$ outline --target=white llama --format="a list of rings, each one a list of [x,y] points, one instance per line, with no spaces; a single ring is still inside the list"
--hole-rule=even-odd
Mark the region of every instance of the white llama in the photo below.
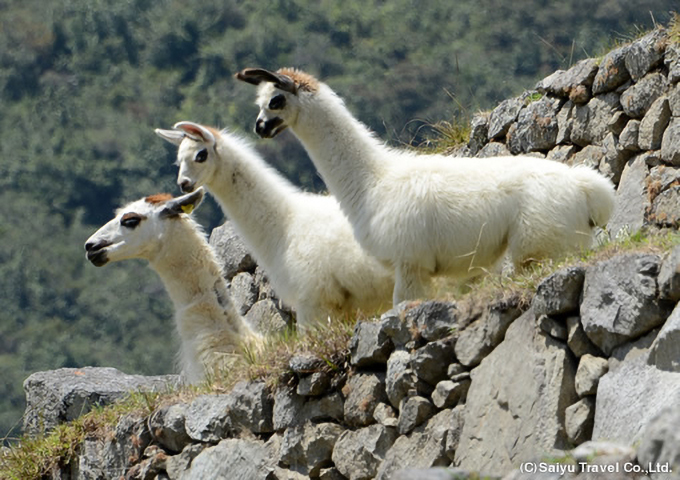
[[[611,182],[593,170],[582,166],[572,168],[559,163],[531,157],[501,157],[489,159],[463,159],[434,155],[425,155],[386,147],[348,111],[343,102],[328,86],[305,73],[294,69],[284,69],[274,72],[261,69],[245,69],[235,75],[243,81],[259,86],[257,102],[260,108],[255,131],[262,137],[271,138],[289,126],[305,147],[313,162],[350,221],[359,242],[369,253],[394,266],[396,279],[393,302],[422,297],[432,274],[465,276],[496,265],[506,251],[516,268],[535,258],[557,255],[591,246],[594,226],[605,225],[613,209],[614,191]]]
[[[199,225],[188,214],[203,200],[204,190],[200,189],[190,194],[175,198],[167,194],[154,195],[128,204],[118,210],[115,217],[90,237],[85,244],[87,259],[96,266],[131,258],[145,258],[161,278],[175,307],[175,320],[181,343],[180,359],[183,376],[191,383],[197,383],[213,368],[230,365],[245,343],[257,344],[260,338],[236,311],[232,304],[220,266]]]
[[[179,146],[178,155],[178,184],[185,193],[203,185],[217,198],[224,212],[234,224],[240,236],[268,276],[277,295],[296,310],[298,327],[303,330],[318,321],[356,314],[357,309],[367,313],[389,306],[394,285],[392,272],[366,253],[355,240],[351,226],[333,197],[308,193],[298,189],[265,163],[247,141],[235,135],[190,122],[180,122],[174,126],[175,130],[155,130],[159,136]]]

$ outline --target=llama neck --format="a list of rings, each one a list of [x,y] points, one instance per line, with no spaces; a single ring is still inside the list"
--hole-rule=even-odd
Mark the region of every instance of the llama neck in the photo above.
[[[385,148],[373,134],[347,110],[342,100],[327,85],[322,85],[312,100],[306,103],[299,115],[293,131],[304,146],[330,191],[338,200],[346,214],[351,218],[364,198],[368,189],[377,182],[383,174],[385,165],[381,158],[381,151]]]
[[[203,235],[192,225],[189,219],[182,218],[168,220],[173,226],[164,233],[163,246],[150,261],[152,268],[157,272],[164,284],[177,312],[202,304],[209,307],[217,307],[214,311],[225,312],[238,316],[228,297],[223,299],[226,284],[221,274],[221,270],[213,252]],[[217,329],[215,324],[206,319],[206,328]]]
[[[282,240],[288,236],[286,217],[293,213],[293,197],[300,191],[266,164],[252,148],[240,139],[228,137],[227,141],[218,141],[217,149],[219,160],[215,173],[206,186],[216,198],[229,218],[234,222],[241,237],[257,259],[264,266],[270,265],[275,257],[282,254],[281,249]]]

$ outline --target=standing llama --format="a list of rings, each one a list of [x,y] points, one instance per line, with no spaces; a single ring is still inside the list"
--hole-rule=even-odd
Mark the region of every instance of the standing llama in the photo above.
[[[362,249],[354,238],[351,226],[333,197],[302,192],[267,165],[245,140],[232,134],[190,122],[179,122],[170,130],[155,130],[159,136],[178,146],[178,183],[183,192],[190,192],[203,185],[215,196],[252,254],[267,274],[277,295],[297,312],[297,326],[303,330],[323,319],[354,315],[357,309],[370,313],[389,304],[394,284],[392,273]]]
[[[87,259],[96,266],[131,258],[145,258],[161,278],[175,307],[175,319],[181,343],[180,359],[183,376],[191,383],[199,382],[214,368],[230,365],[242,347],[249,343],[256,345],[260,338],[236,311],[232,303],[219,265],[198,224],[188,214],[202,202],[204,194],[201,188],[192,193],[176,198],[166,194],[150,196],[128,204],[118,210],[114,219],[107,223],[88,239],[85,245]]]
[[[461,159],[435,155],[425,155],[386,147],[362,124],[352,116],[341,99],[325,84],[305,73],[294,69],[284,69],[274,72],[261,69],[246,69],[236,74],[237,79],[259,86],[257,101],[260,108],[255,130],[261,137],[272,138],[289,126],[303,144],[330,191],[337,199],[352,225],[358,242],[375,257],[394,266],[396,278],[393,302],[422,297],[433,274],[468,276],[496,265],[506,252],[516,268],[528,261],[589,247],[593,239],[593,227],[605,225],[613,209],[614,191],[612,182],[585,166],[569,167],[559,163],[531,157],[501,157],[489,159]]]

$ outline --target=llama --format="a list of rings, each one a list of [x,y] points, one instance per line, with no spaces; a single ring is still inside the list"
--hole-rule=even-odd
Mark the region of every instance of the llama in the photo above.
[[[295,69],[282,69],[276,72],[259,69],[246,69],[236,74],[237,79],[259,86],[257,100],[260,109],[255,128],[260,137],[271,138],[289,127],[304,146],[331,193],[336,197],[353,227],[357,241],[373,256],[394,266],[396,276],[393,303],[422,297],[433,275],[469,276],[497,265],[506,253],[516,269],[533,259],[553,256],[589,247],[593,240],[593,227],[605,225],[613,210],[614,192],[612,182],[585,166],[569,167],[563,164],[527,156],[466,159],[421,154],[386,147],[348,111],[343,102],[328,86],[310,75]]]
[[[368,314],[389,305],[394,285],[392,272],[366,253],[354,239],[352,228],[333,197],[308,193],[300,190],[267,165],[249,143],[239,136],[190,122],[179,122],[170,130],[155,130],[159,136],[178,146],[178,183],[184,193],[203,185],[216,197],[226,216],[230,218],[251,253],[266,272],[277,295],[297,312],[297,327],[302,330],[329,318],[354,315],[358,309]]]
[[[181,342],[180,359],[183,375],[189,383],[198,383],[214,368],[231,365],[245,344],[257,345],[260,338],[236,311],[232,303],[219,265],[198,224],[187,214],[200,204],[204,195],[203,188],[192,193],[175,198],[167,194],[153,195],[128,204],[118,210],[115,217],[103,226],[85,242],[86,258],[97,267],[132,257],[146,259],[162,280],[174,305],[176,325]]]

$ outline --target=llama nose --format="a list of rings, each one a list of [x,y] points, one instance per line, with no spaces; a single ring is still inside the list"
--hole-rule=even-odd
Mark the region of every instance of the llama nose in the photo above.
[[[90,242],[85,243],[85,249],[88,253],[89,252],[100,250],[112,244],[111,242],[107,241],[101,241],[97,242],[93,241],[88,241]]]
[[[179,183],[180,190],[184,193],[189,193],[193,192],[195,188],[193,184],[193,183],[188,180],[184,180]]]
[[[262,136],[264,133],[265,127],[265,123],[263,119],[256,119],[255,131],[257,135]]]

